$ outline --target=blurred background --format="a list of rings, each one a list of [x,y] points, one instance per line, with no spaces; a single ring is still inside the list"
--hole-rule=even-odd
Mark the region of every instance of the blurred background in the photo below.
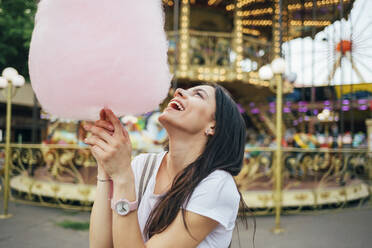
[[[125,116],[120,119],[129,131],[133,147],[133,154],[162,151],[168,135],[157,118],[177,87],[187,88],[202,83],[217,83],[228,89],[236,101],[247,126],[246,152],[243,169],[235,179],[246,202],[263,226],[262,230],[271,230],[275,233],[287,232],[300,237],[298,221],[289,221],[283,226],[283,218],[299,217],[300,222],[312,214],[320,214],[335,221],[334,226],[344,225],[339,219],[355,220],[357,241],[341,242],[346,236],[341,233],[334,239],[323,241],[324,247],[370,247],[372,240],[362,230],[372,229],[371,195],[372,189],[372,26],[372,1],[361,0],[162,0],[165,13],[165,28],[168,39],[168,61],[174,77],[168,98],[154,111],[137,116]],[[17,213],[9,205],[19,210],[19,216],[26,213],[29,206],[50,206],[53,210],[45,211],[55,216],[68,209],[86,218],[94,200],[96,176],[96,163],[87,146],[82,142],[87,135],[82,127],[85,122],[60,119],[44,111],[39,104],[32,90],[28,73],[28,53],[37,5],[37,0],[0,0],[0,72],[5,80],[0,81],[0,172],[3,216],[16,225]],[[296,244],[268,238],[273,247],[297,247],[305,242],[300,238]],[[243,247],[251,247],[252,232],[241,235]],[[328,222],[313,226],[312,232],[335,228]],[[335,217],[331,214],[340,210],[352,216]],[[308,244],[303,247],[323,247]]]

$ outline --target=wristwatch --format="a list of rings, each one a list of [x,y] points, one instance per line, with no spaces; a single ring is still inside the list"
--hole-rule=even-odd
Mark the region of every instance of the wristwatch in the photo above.
[[[116,201],[115,202],[112,198],[111,201],[111,208],[119,215],[124,216],[137,209],[138,207],[138,201],[130,202],[126,199],[120,199]]]

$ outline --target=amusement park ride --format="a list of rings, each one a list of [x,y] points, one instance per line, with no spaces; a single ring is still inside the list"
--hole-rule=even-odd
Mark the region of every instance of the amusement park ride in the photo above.
[[[283,83],[283,94],[290,94],[303,88],[327,87],[333,89],[341,87],[341,96],[327,104],[318,102],[313,89],[310,102],[298,101],[284,104],[283,113],[286,126],[282,131],[283,135],[287,128],[296,128],[301,118],[304,124],[306,117],[315,121],[303,128],[303,132],[311,130],[310,125],[321,125],[326,122],[317,118],[324,108],[329,106],[331,112],[339,115],[339,121],[345,120],[342,109],[346,100],[350,101],[349,108],[354,109],[369,103],[359,104],[355,95],[350,99],[342,98],[342,88],[344,83],[358,89],[359,85],[367,85],[367,89],[372,87],[372,72],[365,65],[372,54],[363,51],[369,47],[366,40],[372,32],[369,19],[364,23],[357,16],[353,8],[359,8],[365,17],[367,0],[226,0],[183,0],[179,1],[163,0],[166,14],[166,26],[169,42],[169,63],[175,78],[171,92],[177,87],[187,87],[204,82],[221,84],[229,90],[239,104],[243,113],[260,135],[275,136],[275,102],[271,103],[266,99],[272,99],[277,88],[277,82],[264,80],[259,77],[259,69],[277,57],[284,57],[287,64],[287,72],[280,77],[279,83]],[[305,208],[319,209],[325,206],[341,207],[352,201],[362,202],[370,195],[371,189],[367,182],[372,179],[371,159],[364,148],[350,149],[330,148],[318,149],[286,147],[282,150],[282,174],[281,207],[288,211],[299,211]],[[86,147],[79,146],[76,141],[74,145],[49,144],[12,147],[12,174],[11,185],[12,195],[17,199],[37,201],[43,204],[71,208],[89,208],[93,202],[95,191],[95,162]],[[276,201],[273,192],[274,183],[275,145],[270,147],[247,147],[244,165],[236,180],[249,207],[264,213],[272,213]],[[132,137],[148,131],[154,120],[149,116],[136,118]],[[158,149],[165,139],[161,134],[150,148],[142,147],[142,151]],[[151,131],[165,132],[155,125]],[[335,119],[329,122],[338,125]]]

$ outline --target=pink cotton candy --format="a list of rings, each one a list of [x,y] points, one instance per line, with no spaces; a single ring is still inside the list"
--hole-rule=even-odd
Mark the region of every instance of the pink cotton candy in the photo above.
[[[31,82],[36,95],[44,110],[58,117],[79,120],[95,120],[99,118],[99,111],[104,107],[110,108],[118,116],[129,114],[139,114],[156,109],[161,102],[167,95],[171,78],[167,61],[167,42],[164,27],[164,20],[161,0],[143,0],[139,1],[125,0],[42,0],[39,4],[30,50],[29,63]]]

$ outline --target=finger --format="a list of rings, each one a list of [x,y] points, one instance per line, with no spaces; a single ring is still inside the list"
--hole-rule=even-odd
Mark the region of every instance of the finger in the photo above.
[[[84,121],[82,124],[82,125],[85,130],[85,127],[91,125],[89,126],[94,125],[94,122],[92,121]]]
[[[95,124],[94,123],[86,121],[83,125],[83,127],[86,131],[90,131],[91,127]]]
[[[110,148],[108,144],[98,137],[94,135],[90,135],[92,136],[86,138],[84,141],[87,144],[92,146],[96,145],[104,151],[108,152]]]
[[[87,123],[86,122],[83,126],[84,130],[88,132],[91,132],[93,127],[95,126],[95,124]],[[107,133],[111,135],[112,137],[114,134],[114,130],[109,130],[105,129]],[[112,126],[111,123],[110,125]]]
[[[122,128],[123,130],[123,127],[120,121],[110,109],[105,109],[106,115],[108,119],[113,125],[115,129],[114,134],[122,135],[123,133]]]
[[[108,130],[109,131],[114,132],[114,126],[109,122],[105,120],[101,120],[101,119],[97,121],[96,120],[95,125]]]
[[[95,125],[91,126],[88,126],[87,130],[91,132],[93,134],[104,140],[106,143],[111,144],[113,143],[114,139],[112,135],[113,135],[113,133],[108,131],[107,130],[102,128]]]
[[[123,134],[125,138],[129,138],[129,134],[126,128],[123,126]]]

